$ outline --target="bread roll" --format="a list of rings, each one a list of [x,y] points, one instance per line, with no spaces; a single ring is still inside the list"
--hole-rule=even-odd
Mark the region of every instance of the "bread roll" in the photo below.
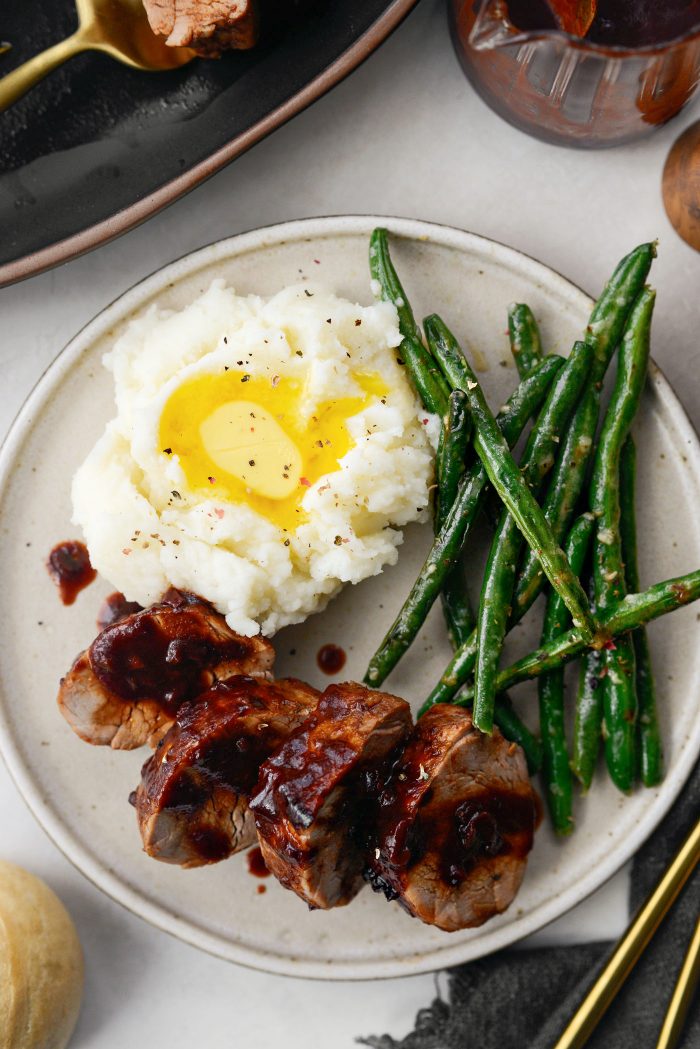
[[[65,908],[53,892],[39,878],[12,864],[0,860],[0,1049],[64,1049],[74,1029],[79,1013],[83,983],[83,957],[75,927]]]

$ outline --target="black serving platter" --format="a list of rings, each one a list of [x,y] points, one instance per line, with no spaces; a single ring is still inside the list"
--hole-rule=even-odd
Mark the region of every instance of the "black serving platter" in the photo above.
[[[418,0],[322,0],[297,25],[252,51],[227,54],[218,61],[198,60],[176,71],[153,74],[135,71],[99,53],[84,53],[58,69],[0,117],[0,286],[49,268],[125,232],[188,191],[323,94],[365,59],[405,17]],[[0,10],[0,38],[12,42],[12,50],[0,57],[0,76],[72,32],[77,23],[73,0],[12,0]]]

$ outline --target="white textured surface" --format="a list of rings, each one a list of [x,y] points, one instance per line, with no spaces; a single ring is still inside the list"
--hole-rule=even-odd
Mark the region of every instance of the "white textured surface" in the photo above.
[[[167,261],[220,236],[282,219],[323,213],[378,212],[402,214],[454,224],[505,241],[545,261],[594,293],[615,259],[633,243],[658,235],[662,239],[654,279],[659,291],[654,353],[696,424],[700,421],[700,394],[695,316],[700,260],[672,232],[662,209],[659,186],[665,153],[692,113],[640,145],[606,153],[581,154],[546,146],[515,132],[488,111],[465,83],[449,46],[442,0],[425,0],[390,42],[345,84],[222,173],[140,229],[83,259],[0,293],[3,375],[0,422],[3,432],[38,376],[74,332],[120,292]],[[178,1049],[196,1042],[212,1049],[246,1046],[329,1044],[349,1047],[355,1034],[388,1029],[399,1035],[411,1026],[413,1012],[433,994],[432,977],[353,986],[300,983],[248,972],[208,957],[157,932],[108,901],[71,868],[32,821],[4,771],[0,775],[4,855],[45,876],[65,900],[79,924],[88,959],[86,1006],[74,1043],[76,1049],[112,1049],[158,1037]],[[561,935],[615,934],[624,920],[624,882],[619,879],[558,927]],[[3,560],[11,555],[14,538],[2,550]]]

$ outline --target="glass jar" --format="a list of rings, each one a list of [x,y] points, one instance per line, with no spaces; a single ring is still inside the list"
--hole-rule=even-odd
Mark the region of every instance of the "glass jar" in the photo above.
[[[496,113],[521,130],[550,143],[585,148],[613,146],[642,137],[674,117],[694,95],[700,78],[700,26],[670,42],[639,48],[602,45],[568,35],[557,29],[519,30],[510,22],[507,0],[449,0],[452,39],[466,75],[480,96]]]

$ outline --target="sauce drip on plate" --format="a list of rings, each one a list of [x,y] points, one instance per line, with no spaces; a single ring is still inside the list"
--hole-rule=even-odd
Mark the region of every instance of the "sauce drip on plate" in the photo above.
[[[340,647],[332,643],[324,645],[320,648],[317,654],[317,663],[320,669],[325,673],[329,675],[334,675],[340,672],[346,662],[346,652]]]
[[[131,614],[142,611],[142,606],[135,602],[127,601],[122,593],[116,591],[105,598],[98,612],[96,624],[99,631],[124,619]]]
[[[270,873],[265,863],[260,846],[256,846],[249,850],[246,856],[250,874],[258,878],[265,878],[269,877]],[[259,886],[258,891],[261,891]]]
[[[46,565],[48,572],[58,589],[60,598],[64,606],[73,604],[79,592],[88,586],[96,578],[97,572],[91,565],[87,548],[84,543],[74,540],[67,540],[54,546],[47,558]]]

